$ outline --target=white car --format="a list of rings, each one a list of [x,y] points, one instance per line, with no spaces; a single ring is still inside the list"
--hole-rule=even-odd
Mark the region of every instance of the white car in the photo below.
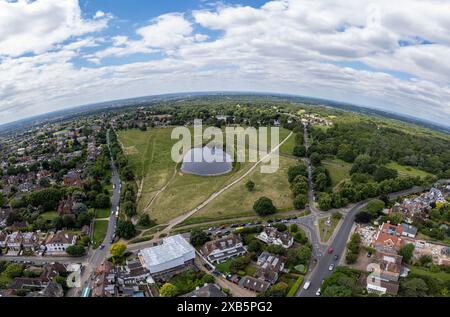
[[[321,289],[319,288],[316,293],[316,296],[320,296],[321,294]]]
[[[303,288],[305,289],[303,290],[308,290],[311,284],[311,282],[309,281],[305,283]]]
[[[331,264],[329,267],[329,271],[332,271],[334,268],[334,264]]]

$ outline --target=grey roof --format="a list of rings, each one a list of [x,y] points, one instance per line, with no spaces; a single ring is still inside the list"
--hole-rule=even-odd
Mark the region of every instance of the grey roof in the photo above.
[[[406,233],[411,234],[415,236],[417,233],[418,229],[416,227],[403,223],[402,222],[401,226]]]
[[[227,295],[221,291],[220,287],[218,285],[214,284],[206,284],[206,285],[187,294],[180,296],[183,297],[210,297],[214,298],[223,297],[227,297]]]
[[[194,247],[187,242],[181,235],[172,236],[163,239],[163,244],[149,248],[143,249],[140,253],[145,260],[146,265],[149,266],[157,265],[172,261],[173,260],[179,258],[185,254],[195,251]]]

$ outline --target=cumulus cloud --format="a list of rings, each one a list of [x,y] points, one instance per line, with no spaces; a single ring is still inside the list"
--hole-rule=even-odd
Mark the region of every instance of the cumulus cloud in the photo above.
[[[329,1],[307,0],[272,0],[260,7],[219,5],[191,12],[165,14],[158,17],[150,17],[147,24],[136,27],[133,34],[121,34],[117,31],[109,37],[89,34],[103,29],[111,15],[98,11],[91,20],[83,18],[77,1],[20,1],[13,4],[23,9],[29,19],[31,12],[39,12],[34,21],[38,27],[32,31],[10,25],[19,25],[23,17],[12,9],[12,3],[0,0],[0,52],[1,56],[0,76],[7,79],[0,81],[0,122],[43,112],[65,106],[143,95],[182,91],[226,90],[265,91],[300,94],[351,102],[386,110],[418,116],[448,124],[450,115],[450,41],[450,2],[443,0],[399,0],[394,2],[386,0],[339,0]],[[11,10],[8,24],[13,35],[5,35],[2,26],[2,7]],[[150,54],[160,53],[147,61],[129,62],[126,57],[138,53]],[[122,64],[106,66],[102,60],[111,56],[124,59]],[[79,66],[74,62],[75,58],[88,60],[96,64]],[[23,37],[29,31],[32,39],[29,43]],[[34,52],[33,56],[19,56],[25,52]],[[90,47],[89,54],[80,49]],[[30,10],[31,5],[38,7],[37,11]],[[40,36],[40,42],[32,40]]]
[[[77,0],[46,0],[36,1],[20,0],[16,2],[12,2],[4,0],[0,0],[0,55],[17,56],[27,53],[41,53],[70,38],[92,32],[98,31],[106,27],[108,19],[97,16],[96,20],[83,19],[81,15],[81,11]]]

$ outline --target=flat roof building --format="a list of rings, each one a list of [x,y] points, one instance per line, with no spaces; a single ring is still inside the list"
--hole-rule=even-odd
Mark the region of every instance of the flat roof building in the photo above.
[[[139,252],[139,258],[143,266],[148,269],[153,278],[163,278],[176,272],[182,270],[195,260],[195,248],[191,245],[180,235],[176,235],[162,239],[162,244],[152,247],[144,249]]]

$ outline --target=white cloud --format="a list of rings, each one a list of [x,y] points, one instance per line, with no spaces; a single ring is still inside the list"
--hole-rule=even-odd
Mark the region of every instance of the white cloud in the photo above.
[[[308,0],[278,0],[268,2],[260,8],[219,5],[210,10],[202,10],[189,13],[170,13],[152,19],[147,25],[135,29],[136,38],[118,33],[106,39],[66,32],[66,23],[57,23],[62,30],[55,33],[65,35],[56,38],[52,31],[38,32],[42,38],[42,46],[25,42],[19,30],[15,30],[13,43],[18,47],[28,46],[27,50],[39,53],[30,57],[4,57],[0,65],[0,88],[0,122],[12,121],[11,116],[15,119],[67,106],[134,96],[182,91],[249,90],[300,94],[334,99],[422,117],[448,124],[450,115],[450,35],[449,30],[450,2],[442,0],[399,0],[394,2],[386,0],[340,0],[330,1]],[[83,34],[102,28],[100,21],[107,20],[109,15],[96,14],[93,20],[82,20],[78,5],[70,6],[77,1],[65,1],[65,13],[69,8],[78,13],[78,23],[84,24]],[[137,63],[127,62],[126,56],[137,53],[156,53],[161,53],[159,58]],[[124,57],[124,65],[102,66],[102,60],[109,56]],[[72,60],[76,57],[82,57],[98,64],[91,67],[77,67]],[[49,20],[60,21],[58,9],[41,14]],[[197,31],[198,26],[215,31],[219,36],[208,36]],[[0,26],[0,54],[7,46],[2,45],[5,41]],[[93,49],[93,53],[79,53],[84,46]],[[410,73],[410,77],[395,76],[396,72]],[[408,46],[399,45],[400,40],[412,44]],[[68,37],[73,41],[62,44]]]

